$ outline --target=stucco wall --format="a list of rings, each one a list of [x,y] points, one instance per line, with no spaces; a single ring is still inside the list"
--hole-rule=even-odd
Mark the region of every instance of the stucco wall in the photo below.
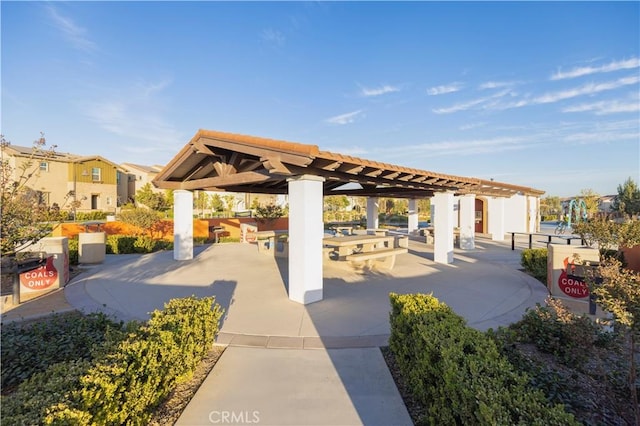
[[[516,195],[505,199],[504,211],[505,229],[506,232],[527,232],[527,197],[522,195]]]

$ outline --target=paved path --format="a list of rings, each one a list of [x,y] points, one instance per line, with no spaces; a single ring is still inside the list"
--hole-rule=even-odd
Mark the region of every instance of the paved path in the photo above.
[[[389,293],[431,293],[466,318],[470,326],[483,330],[517,321],[526,309],[544,301],[548,291],[541,283],[519,271],[520,250],[510,251],[510,241],[499,243],[478,239],[476,250],[464,252],[456,249],[455,262],[450,265],[435,264],[430,246],[410,241],[409,254],[399,256],[391,272],[367,272],[355,270],[341,263],[324,263],[324,300],[306,306],[287,300],[287,259],[277,259],[257,252],[255,246],[242,244],[222,244],[196,248],[196,257],[190,261],[174,261],[171,251],[142,255],[109,255],[103,264],[89,268],[63,289],[68,305],[86,312],[102,311],[124,320],[147,319],[150,313],[172,298],[215,295],[218,302],[225,310],[217,343],[229,346],[179,420],[180,425],[255,423],[266,425],[295,424],[349,425],[354,424],[412,424],[378,348],[387,344],[389,332]],[[3,315],[3,321],[10,320],[11,311]]]

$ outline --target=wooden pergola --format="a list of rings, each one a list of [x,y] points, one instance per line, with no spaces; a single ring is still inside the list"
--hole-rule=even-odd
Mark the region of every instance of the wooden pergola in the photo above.
[[[193,258],[193,190],[251,193],[289,194],[289,272],[288,279],[289,299],[301,303],[312,303],[323,299],[322,255],[323,223],[322,219],[323,195],[343,195],[367,197],[367,227],[377,227],[377,197],[409,198],[409,209],[417,228],[417,209],[410,206],[420,198],[431,198],[434,211],[434,261],[441,263],[452,263],[453,256],[454,196],[459,196],[460,235],[466,249],[474,249],[474,200],[478,195],[494,201],[497,207],[491,217],[501,226],[496,234],[504,233],[504,200],[514,196],[539,197],[544,191],[521,186],[475,178],[456,176],[394,165],[320,150],[318,146],[200,129],[193,137],[154,179],[153,184],[159,188],[174,190],[174,260],[188,260]]]
[[[463,177],[404,167],[320,150],[318,146],[200,129],[195,135],[155,178],[154,185],[164,189],[200,190],[257,193],[286,194],[288,190],[287,181],[291,176],[312,175],[324,178],[323,188],[325,195],[380,196],[396,198],[432,197],[436,192],[449,191],[456,195],[473,194],[485,196],[508,197],[518,193],[537,196],[542,195],[544,191],[526,187],[476,178]],[[354,186],[346,183],[360,184]]]

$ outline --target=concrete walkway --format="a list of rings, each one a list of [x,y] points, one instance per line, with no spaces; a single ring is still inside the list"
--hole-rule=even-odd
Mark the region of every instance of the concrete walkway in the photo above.
[[[109,255],[104,263],[87,269],[63,290],[69,305],[86,312],[102,311],[124,320],[147,319],[150,313],[172,298],[214,295],[225,311],[217,342],[228,347],[179,420],[178,425],[229,424],[297,425],[412,424],[378,347],[386,345],[389,334],[389,293],[431,293],[466,318],[470,326],[484,330],[517,321],[526,309],[544,301],[548,293],[544,285],[520,271],[520,250],[510,251],[510,240],[499,243],[478,239],[474,251],[456,251],[454,264],[444,265],[433,263],[432,247],[411,240],[408,254],[398,256],[394,269],[389,272],[358,271],[343,263],[324,262],[324,300],[306,306],[287,300],[287,260],[260,254],[254,245],[226,244],[198,247],[192,261],[174,261],[171,251],[142,255]]]

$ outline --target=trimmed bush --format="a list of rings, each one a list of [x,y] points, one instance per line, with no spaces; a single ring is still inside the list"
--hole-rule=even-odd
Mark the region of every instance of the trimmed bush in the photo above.
[[[102,211],[92,211],[88,212],[76,212],[76,222],[92,221],[105,220],[108,214],[113,214]]]
[[[211,348],[218,330],[218,322],[223,312],[212,296],[200,299],[192,297],[184,299],[174,299],[167,303],[162,311],[155,310],[147,324],[130,323],[125,338],[108,341],[102,346],[93,351],[94,358],[89,361],[70,361],[53,365],[44,372],[35,374],[20,385],[15,393],[2,398],[4,424],[44,424],[104,425],[113,424],[146,425],[155,407],[165,399],[177,384],[189,379],[197,366]]]
[[[139,236],[121,235],[107,235],[106,240],[106,254],[122,254],[145,253],[150,253],[161,250],[168,250],[173,248],[173,243],[168,241],[154,239],[154,238],[144,235]]]
[[[135,247],[134,245],[137,237],[133,236],[117,235],[107,235],[106,240],[106,254],[129,254],[135,252]]]
[[[548,252],[546,248],[538,248],[534,249],[526,249],[521,252],[521,264],[525,270],[541,282],[546,283],[547,277],[547,260]]]
[[[541,392],[528,386],[528,377],[517,372],[504,356],[500,354],[494,341],[486,335],[465,325],[465,321],[448,307],[430,295],[399,295],[392,293],[390,297],[392,309],[390,315],[391,326],[390,347],[414,397],[426,408],[426,413],[417,423],[434,425],[449,424],[511,425],[519,424],[534,425],[578,425],[571,414],[565,412],[562,406],[550,406]]]
[[[138,236],[134,242],[134,249],[136,253],[150,253],[156,251],[156,247],[158,246],[158,241],[148,236]]]
[[[73,238],[69,238],[68,240],[69,256],[69,264],[72,265],[78,265],[79,261],[79,241],[77,237]]]
[[[82,359],[90,359],[92,347],[104,342],[111,335],[117,334],[122,328],[122,323],[113,322],[106,315],[99,313],[94,313],[84,316],[76,312],[51,315],[46,322],[37,322],[30,324],[11,323],[2,326],[2,344],[0,348],[2,368],[2,385],[4,389],[16,386],[37,372],[43,372],[52,365],[61,362]]]
[[[81,395],[82,409],[92,414],[92,422],[100,424],[146,424],[154,408],[164,399],[177,384],[188,379],[197,365],[213,345],[222,311],[218,304],[214,306],[214,297],[209,297],[198,300],[193,297],[185,299],[175,299],[166,304],[163,311],[154,311],[147,325],[143,326],[120,344],[117,351],[100,360],[94,366],[81,380],[82,386]]]

